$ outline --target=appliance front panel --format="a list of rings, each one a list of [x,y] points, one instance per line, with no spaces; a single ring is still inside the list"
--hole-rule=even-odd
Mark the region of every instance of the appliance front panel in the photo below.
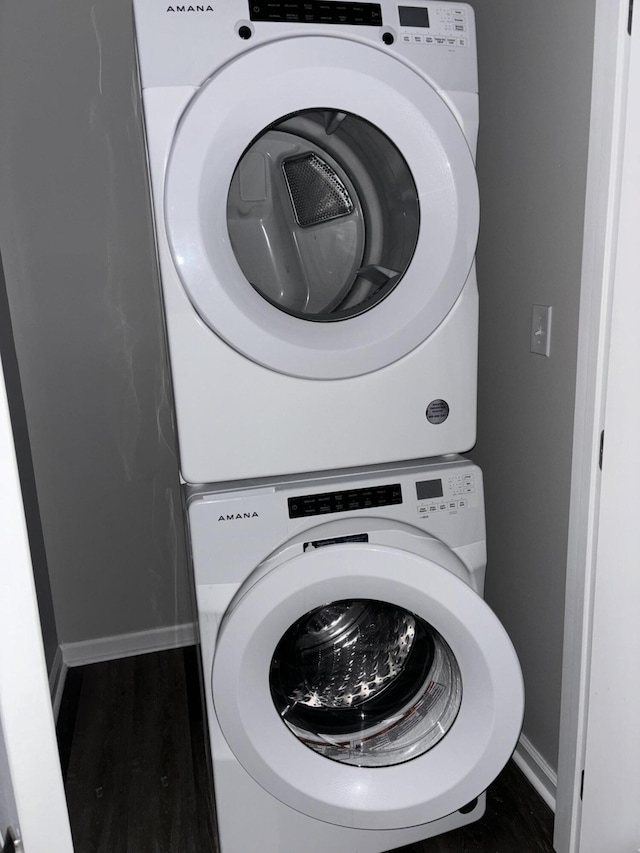
[[[415,86],[437,105],[467,165],[437,178],[450,186],[452,207],[477,211],[477,200],[468,205],[463,172],[475,189],[473,165],[478,103],[473,10],[465,5],[416,1],[412,6],[426,9],[429,22],[401,20],[397,4],[382,2],[382,27],[343,23],[251,19],[248,2],[234,0],[214,6],[175,6],[155,0],[135,0],[136,31],[157,237],[183,478],[192,484],[379,463],[466,451],[475,443],[478,292],[473,264],[456,302],[423,343],[419,342],[453,293],[434,285],[432,305],[416,318],[410,288],[424,295],[418,259],[428,242],[430,187],[418,176],[421,156],[410,137],[425,128],[430,148],[449,145],[416,99]],[[293,106],[287,92],[298,73],[287,73],[276,57],[272,80],[284,94],[272,101],[272,86],[265,84],[266,97],[258,104],[252,91],[265,69],[251,58],[278,45],[293,43],[336,45],[335,95],[347,98],[346,73],[358,56],[377,55],[373,67],[392,67],[399,76],[378,86],[366,67],[357,69],[358,86],[367,77],[381,94],[381,104],[406,103],[413,130],[399,133],[406,117],[400,110],[394,123],[373,102],[372,87],[347,107],[362,140],[368,127],[387,153],[394,151],[391,175],[369,187],[337,149],[319,154],[317,140],[306,138],[306,128],[329,106],[324,86],[312,100],[301,96]],[[213,178],[196,200],[194,237],[199,255],[218,277],[204,280],[203,308],[181,278],[182,265],[190,262],[191,243],[185,242],[186,255],[177,251],[166,231],[165,183],[174,140],[208,85],[233,69],[230,79],[245,81],[240,89],[212,103],[200,142],[210,148],[212,123],[224,162],[225,179],[221,186],[215,150],[203,155]],[[252,161],[276,154],[275,170],[262,172],[283,181],[270,198],[277,215],[271,234],[281,235],[280,206],[289,203],[289,232],[282,237],[273,274],[260,283],[262,294],[247,282],[270,256],[264,242],[246,256],[239,196],[257,194]],[[338,216],[315,223],[297,184],[298,168],[308,166],[322,187],[337,180]],[[290,256],[309,274],[312,318],[298,316],[301,298],[286,275]],[[400,218],[419,225],[416,247],[385,206],[388,187],[403,211]],[[282,132],[310,147],[283,167],[277,149]],[[449,29],[465,25],[468,44],[436,43]],[[347,313],[338,321],[317,318],[336,299]],[[345,303],[347,282],[367,260],[359,288]],[[273,127],[291,111],[300,112],[299,125]],[[281,276],[288,287],[289,311],[278,305]],[[347,247],[339,246],[343,222],[349,221],[353,239]],[[323,77],[333,58],[322,54],[315,65]],[[379,171],[359,154],[359,175]],[[258,215],[249,228],[254,245],[261,229]],[[214,299],[207,289],[211,280],[221,282]],[[219,113],[226,103],[234,128]],[[431,240],[441,233],[435,214]],[[451,18],[456,8],[465,19],[463,25]],[[323,268],[332,268],[331,277],[317,279]],[[465,232],[475,246],[476,227]],[[436,150],[433,163],[443,164],[441,151]],[[374,113],[361,116],[361,101]],[[251,37],[239,31],[248,23]],[[436,273],[427,263],[425,277]],[[311,376],[347,376],[311,380]],[[389,257],[397,242],[399,256]],[[407,79],[415,81],[401,93]]]
[[[480,794],[499,773],[515,746],[522,720],[523,702],[522,676],[513,647],[496,617],[474,591],[435,561],[391,547],[344,539],[307,550],[243,585],[228,609],[218,634],[211,684],[216,717],[229,747],[247,772],[272,795],[305,814],[334,824],[365,829],[393,829],[428,822],[460,809]]]
[[[286,548],[287,558],[303,552],[305,542],[337,536],[366,534],[370,542],[401,548],[424,556],[425,540],[433,550],[433,540],[439,540],[450,559],[430,551],[431,558],[468,582],[477,593],[482,593],[486,553],[482,471],[476,466],[458,456],[444,462],[435,459],[429,464],[389,465],[371,469],[329,472],[308,479],[303,476],[258,482],[191,487],[187,503],[197,585],[241,584],[261,566],[268,567],[276,564]],[[458,571],[458,555],[464,560],[464,571]]]
[[[164,199],[165,224],[172,261],[194,307],[207,325],[236,351],[271,370],[311,379],[337,379],[361,375],[390,365],[420,345],[449,314],[469,276],[476,247],[479,216],[477,185],[472,156],[458,121],[436,91],[414,70],[379,50],[341,39],[308,37],[283,40],[260,47],[218,71],[198,92],[179,123],[167,166]]]
[[[303,14],[313,5],[321,13],[306,21],[297,13],[301,4],[278,4],[269,0],[270,14],[252,13],[252,9],[265,4],[244,0],[227,0],[223,3],[177,4],[167,0],[134,0],[136,30],[143,88],[199,86],[219,67],[257,46],[273,39],[304,35],[330,35],[377,46],[391,55],[424,70],[435,86],[452,91],[477,92],[477,65],[474,11],[467,3],[456,4],[431,0],[413,0],[409,7],[420,16],[413,20],[401,11],[408,5],[388,0],[375,4],[341,2],[305,3]],[[336,15],[374,5],[381,11],[378,21],[370,16],[367,24],[334,19]]]

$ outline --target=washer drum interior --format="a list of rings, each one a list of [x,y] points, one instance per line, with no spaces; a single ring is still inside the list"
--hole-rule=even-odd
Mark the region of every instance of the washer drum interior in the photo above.
[[[440,634],[426,622],[403,608],[373,600],[345,600],[333,603],[306,614],[286,631],[273,656],[270,672],[272,697],[282,720],[305,745],[328,758],[347,764],[369,767],[399,764],[425,753],[444,737],[456,718],[462,699],[462,683],[459,669],[451,650]]]

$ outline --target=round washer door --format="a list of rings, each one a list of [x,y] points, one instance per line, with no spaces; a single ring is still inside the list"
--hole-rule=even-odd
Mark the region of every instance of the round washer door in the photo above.
[[[299,812],[336,825],[366,829],[389,829],[411,826],[438,819],[468,804],[490,785],[510,757],[520,732],[524,703],[521,671],[511,642],[493,612],[471,588],[431,559],[389,546],[352,543],[329,546],[294,556],[247,586],[232,604],[221,625],[212,671],[214,708],[224,736],[240,764],[269,793]]]
[[[459,123],[440,95],[417,71],[382,50],[340,38],[310,36],[260,45],[225,65],[202,86],[180,120],[168,161],[165,185],[165,224],[173,260],[189,297],[204,322],[239,353],[272,370],[306,378],[329,379],[361,375],[393,363],[423,342],[450,312],[469,275],[477,241],[479,214],[477,183],[472,156]]]

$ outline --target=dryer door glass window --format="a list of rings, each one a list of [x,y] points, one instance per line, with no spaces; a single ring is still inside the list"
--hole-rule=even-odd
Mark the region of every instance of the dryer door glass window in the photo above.
[[[288,629],[278,644],[271,662],[270,673],[271,696],[282,719],[294,735],[310,748],[328,758],[350,765],[373,767],[400,764],[425,753],[443,738],[454,723],[462,701],[462,678],[454,654],[442,636],[424,620],[401,607],[375,600],[354,599],[338,601],[309,612]]]
[[[267,127],[244,152],[233,175],[227,201],[227,223],[232,249],[245,277],[266,300],[293,316],[316,321],[335,321],[360,314],[383,300],[397,285],[414,255],[419,229],[419,210],[417,189],[405,159],[390,139],[372,124],[352,114],[329,109],[311,109],[288,116]]]

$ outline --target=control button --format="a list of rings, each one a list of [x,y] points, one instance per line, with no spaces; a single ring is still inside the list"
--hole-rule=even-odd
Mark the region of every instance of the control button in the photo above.
[[[385,32],[382,36],[382,40],[385,45],[389,46],[393,44],[395,39],[394,38],[393,34],[389,32]]]
[[[423,43],[423,36],[421,35],[414,35],[412,40],[413,40],[414,43]]]
[[[401,38],[402,42],[407,43],[411,43],[412,39],[410,35],[408,34],[402,34]]]
[[[427,512],[427,507],[425,506],[419,506],[418,508],[418,512],[421,514],[426,514]]]
[[[466,499],[460,499],[458,502],[458,503],[459,508],[466,508],[468,505],[468,500]]]
[[[434,505],[430,505],[429,508],[429,513],[433,513],[437,511],[437,507]]]
[[[449,510],[453,510],[457,509],[458,504],[454,501],[450,501],[448,505]]]
[[[466,38],[458,38],[458,45],[462,47],[466,47],[468,46],[468,42]]]

